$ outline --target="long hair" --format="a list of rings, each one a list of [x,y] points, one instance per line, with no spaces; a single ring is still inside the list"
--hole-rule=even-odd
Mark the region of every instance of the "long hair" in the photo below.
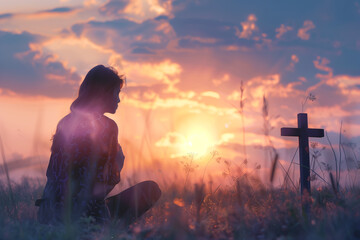
[[[95,104],[100,105],[102,104],[102,99],[104,99],[107,94],[111,93],[111,91],[117,87],[121,89],[125,81],[125,77],[122,75],[119,76],[117,72],[111,67],[106,67],[102,65],[97,65],[88,72],[80,86],[78,96],[71,105],[70,111],[79,110],[91,111]]]
[[[115,70],[109,67],[106,67],[102,65],[97,65],[88,72],[80,86],[79,91],[78,97],[74,100],[70,107],[71,112],[77,111],[84,112],[93,112],[96,108],[105,109],[103,99],[106,99],[106,96],[112,93],[113,90],[118,87],[121,89],[125,82],[125,77],[122,75],[119,76]],[[59,122],[56,132],[52,138],[53,143],[51,149],[52,152],[56,152],[62,145],[63,147],[66,142],[66,135],[76,130],[68,127],[70,126],[66,126],[68,115]]]

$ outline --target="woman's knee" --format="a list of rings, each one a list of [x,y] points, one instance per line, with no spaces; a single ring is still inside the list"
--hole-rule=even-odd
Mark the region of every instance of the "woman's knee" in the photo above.
[[[144,189],[145,189],[150,192],[151,198],[155,201],[156,201],[160,198],[162,193],[160,188],[158,184],[156,182],[149,180],[150,181],[145,181],[141,183],[140,183]]]

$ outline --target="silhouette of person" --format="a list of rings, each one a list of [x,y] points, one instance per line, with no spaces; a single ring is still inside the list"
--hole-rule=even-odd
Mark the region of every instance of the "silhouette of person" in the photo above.
[[[36,201],[35,205],[39,206],[38,219],[39,223],[52,224],[75,221],[83,217],[93,217],[97,223],[105,223],[112,219],[120,219],[129,224],[153,206],[160,197],[161,191],[158,185],[152,181],[142,182],[112,197],[106,197],[120,180],[120,172],[123,167],[125,157],[121,147],[118,143],[118,129],[115,122],[102,114],[107,113],[115,114],[120,101],[119,94],[124,83],[124,78],[116,73],[113,69],[98,65],[90,70],[80,86],[78,98],[72,104],[70,108],[71,112],[59,121],[52,143],[50,159],[46,174],[47,180],[42,197]]]

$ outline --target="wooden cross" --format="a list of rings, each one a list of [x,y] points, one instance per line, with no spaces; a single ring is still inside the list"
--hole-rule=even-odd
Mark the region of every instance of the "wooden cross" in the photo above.
[[[308,138],[311,137],[318,137],[316,138],[324,137],[324,129],[314,129],[308,128],[308,121],[306,113],[300,113],[297,115],[298,119],[298,128],[281,128],[281,136],[299,136],[299,146],[300,168],[301,196],[306,190],[310,196],[310,173],[309,150],[309,143]]]

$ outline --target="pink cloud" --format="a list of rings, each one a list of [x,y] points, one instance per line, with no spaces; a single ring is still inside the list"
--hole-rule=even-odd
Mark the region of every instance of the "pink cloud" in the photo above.
[[[181,39],[183,39],[195,41],[200,43],[209,44],[213,44],[219,41],[217,40],[219,39],[213,38],[208,38],[196,37],[190,36],[186,36]]]
[[[319,55],[316,60],[313,61],[315,68],[317,68],[319,70],[327,72],[327,74],[319,74],[321,73],[316,74],[316,77],[319,78],[328,78],[333,76],[333,69],[328,66],[327,65],[331,62],[326,58],[321,58]]]
[[[253,32],[254,32],[258,30],[258,28],[256,25],[257,18],[256,17],[254,14],[250,14],[247,19],[247,21],[241,22],[242,30],[241,32],[237,27],[236,30],[236,36],[240,37],[238,38],[243,38],[248,39],[252,36]]]
[[[205,91],[207,92],[203,92],[202,91],[201,96],[214,98],[216,99],[220,99],[220,97],[219,93],[212,91]]]
[[[212,80],[213,84],[216,86],[218,86],[225,82],[228,82],[230,79],[229,74],[224,74],[223,77],[218,79],[218,78]]]
[[[286,26],[283,24],[282,23],[280,27],[276,29],[277,35],[276,33],[276,38],[280,39],[286,32],[293,30],[293,28],[289,26]]]
[[[297,55],[293,54],[292,56],[291,54],[291,61],[288,67],[287,68],[288,71],[293,71],[295,67],[295,63],[296,65],[299,61],[299,57],[298,59]]]
[[[297,36],[303,40],[309,40],[310,38],[310,34],[307,32],[310,31],[310,30],[315,28],[315,26],[313,22],[309,20],[306,20],[303,25],[303,27],[298,30],[298,32]]]
[[[122,72],[124,72],[129,79],[135,80],[129,84],[135,86],[149,86],[155,84],[165,84],[167,87],[166,91],[170,91],[170,92],[175,90],[175,85],[179,82],[178,75],[182,72],[182,68],[179,64],[172,61],[168,59],[160,62],[154,63],[147,63],[149,62],[142,63],[134,62],[123,60],[121,61],[121,65]],[[141,69],[141,71],[138,70]]]
[[[336,75],[338,76],[334,76],[334,77],[327,80],[327,84],[331,86],[337,86],[341,88],[342,89],[354,90],[355,93],[355,91],[359,93],[360,93],[360,90],[354,89],[353,88],[359,85],[360,85],[360,77],[358,76],[340,75]],[[359,96],[358,94],[357,98]]]
[[[301,76],[297,78],[302,82],[307,82],[307,79],[305,77]]]
[[[29,18],[30,19],[37,18],[41,18],[60,17],[69,17],[69,15],[74,15],[78,13],[79,11],[79,9],[66,7],[58,7],[60,8],[56,8],[47,10],[39,11],[34,13],[26,14],[22,14],[25,16]]]
[[[97,5],[100,3],[96,0],[84,0],[84,2],[83,3],[85,7],[90,7],[96,5]]]
[[[162,15],[171,16],[172,8],[172,0],[132,0],[128,1],[116,0],[110,0],[104,5],[100,9],[100,13],[111,16],[117,16],[121,15],[132,21],[138,22],[139,23],[156,17]]]

